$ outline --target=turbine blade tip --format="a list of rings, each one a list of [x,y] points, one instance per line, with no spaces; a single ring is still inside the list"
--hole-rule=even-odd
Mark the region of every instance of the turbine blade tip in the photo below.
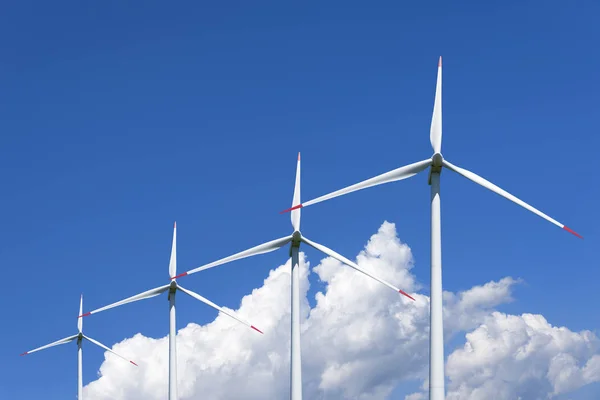
[[[174,228],[176,228],[176,220],[174,223]]]
[[[251,326],[251,328],[257,331],[262,334],[264,334],[263,332],[254,326]]]
[[[139,365],[134,362],[130,360],[130,363],[136,366],[137,366]]]
[[[23,352],[25,353],[20,354],[20,356],[23,356],[28,354],[28,352]]]
[[[584,238],[579,234],[565,225],[564,224],[563,229],[576,236],[582,239]]]
[[[440,56],[439,59],[438,63],[438,67],[442,67],[442,56]]]
[[[302,160],[301,159],[301,156],[299,151],[298,153],[298,161]]]
[[[80,318],[85,317],[91,315],[91,312],[86,312],[88,313],[85,313],[77,317]]]
[[[172,280],[174,280],[181,277],[187,276],[188,274],[189,273],[186,272],[182,273],[173,277],[169,278]]]
[[[282,214],[298,209],[302,208],[304,206],[301,204],[294,206],[290,208],[280,212],[280,214]]]
[[[399,290],[399,293],[409,298],[414,301],[416,301],[415,298],[414,298],[405,292],[401,290]]]

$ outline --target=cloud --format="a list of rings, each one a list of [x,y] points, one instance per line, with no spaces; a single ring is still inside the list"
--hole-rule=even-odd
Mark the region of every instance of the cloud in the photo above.
[[[494,312],[474,331],[467,334],[464,347],[455,351],[449,356],[447,364],[447,375],[450,381],[447,398],[451,400],[466,399],[540,399],[572,391],[590,383],[600,381],[600,369],[599,340],[591,331],[573,332],[566,328],[551,326],[542,315],[525,314],[518,316]]]
[[[483,321],[484,317],[490,314],[498,305],[509,302],[513,300],[511,295],[513,286],[522,281],[511,277],[506,277],[497,282],[492,281],[480,286],[476,286],[466,291],[455,294],[450,292],[444,292],[443,296],[444,302],[444,325],[445,335],[449,337],[458,332],[471,330],[476,327]]]
[[[300,253],[302,313],[302,354],[304,397],[310,399],[348,399],[371,400],[386,399],[401,382],[426,379],[428,361],[429,297],[418,293],[420,286],[411,272],[413,259],[410,247],[398,239],[394,223],[384,222],[356,258],[359,265],[414,295],[415,303],[329,257],[312,269],[325,288],[315,296],[316,304],[312,309],[307,300],[310,266],[304,254]],[[494,311],[497,306],[511,300],[513,287],[519,281],[508,277],[457,293],[444,292],[446,340],[468,331],[465,347],[452,352],[448,360],[448,397],[454,399],[472,399],[487,398],[483,393],[503,393],[498,387],[523,388],[505,392],[507,397],[533,389],[538,393],[564,393],[596,380],[600,366],[596,336],[588,332],[574,333],[565,328],[553,328],[540,316],[507,316]],[[243,298],[236,313],[260,327],[266,335],[259,335],[223,314],[205,326],[192,323],[177,332],[179,399],[207,398],[244,400],[286,398],[289,392],[290,261],[270,271],[262,286]],[[141,368],[134,369],[109,353],[99,370],[99,379],[84,387],[84,398],[94,400],[112,400],[163,399],[167,397],[168,338],[153,339],[138,334],[115,345],[114,350],[137,361]],[[521,382],[523,374],[509,374],[516,365],[532,375],[527,381]],[[417,400],[427,398],[422,392],[407,396],[406,400]],[[496,345],[498,352],[485,352]],[[497,372],[502,378],[489,378]]]

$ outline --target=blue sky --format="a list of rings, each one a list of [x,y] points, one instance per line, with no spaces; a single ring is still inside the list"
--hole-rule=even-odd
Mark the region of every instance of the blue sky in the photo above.
[[[306,200],[430,155],[429,131],[438,56],[444,56],[444,156],[453,163],[476,172],[583,234],[583,242],[519,207],[446,170],[442,177],[443,287],[454,292],[506,276],[523,278],[512,303],[501,308],[508,313],[541,313],[553,324],[576,330],[600,328],[597,256],[599,215],[595,202],[600,186],[594,174],[599,143],[596,122],[600,89],[596,1],[579,1],[576,6],[556,1],[503,2],[493,5],[470,1],[455,6],[436,1],[417,4],[336,2],[285,5],[275,2],[213,4],[192,2],[128,4],[117,2],[21,2],[1,6],[2,56],[0,60],[0,177],[3,186],[0,262],[5,272],[0,354],[0,398],[68,398],[76,393],[76,349],[70,345],[19,359],[19,353],[76,332],[79,293],[83,293],[86,311],[167,282],[172,222],[178,222],[178,263],[180,272],[291,232],[289,217],[277,213],[291,204],[296,154],[302,152],[302,198]],[[303,210],[302,232],[344,254],[356,255],[385,219],[396,224],[399,237],[413,248],[416,278],[429,286],[429,190],[426,173],[409,180],[364,191]],[[269,270],[285,261],[288,251],[284,250],[189,277],[186,286],[221,305],[236,308],[242,296],[261,285]],[[162,297],[86,319],[84,331],[107,346],[139,332],[160,338],[168,332],[167,299]],[[212,321],[216,315],[210,308],[184,298],[178,312],[178,326]],[[84,383],[94,380],[104,352],[88,345],[84,352]],[[308,249],[308,256],[316,265],[321,255]]]

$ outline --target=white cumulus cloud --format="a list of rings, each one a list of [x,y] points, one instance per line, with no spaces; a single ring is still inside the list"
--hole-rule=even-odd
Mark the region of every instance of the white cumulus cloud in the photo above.
[[[495,312],[491,315],[487,316],[479,327],[466,335],[466,342],[463,348],[455,350],[448,358],[447,373],[450,381],[447,399],[451,400],[466,399],[542,399],[569,392],[579,388],[584,385],[600,380],[600,340],[591,331],[573,332],[566,328],[551,326],[542,315],[525,314],[518,316]]]
[[[396,387],[404,382],[426,379],[428,362],[429,298],[419,292],[420,286],[411,272],[413,260],[410,248],[398,239],[394,223],[384,222],[356,258],[357,264],[412,294],[417,300],[413,302],[384,286],[328,257],[311,270],[303,252],[300,256],[301,271],[302,353],[304,397],[308,399],[349,399],[370,400],[387,399]],[[600,368],[598,338],[590,332],[574,333],[565,328],[552,327],[542,316],[526,314],[519,316],[506,315],[496,312],[496,306],[511,300],[513,286],[519,281],[508,277],[457,293],[444,292],[446,340],[461,332],[467,332],[465,345],[449,355],[447,371],[449,399],[487,399],[546,398],[550,395],[572,391],[588,383],[597,381]],[[179,398],[183,400],[200,398],[257,400],[287,398],[289,390],[290,261],[270,271],[262,286],[243,298],[236,313],[260,327],[266,335],[259,335],[223,314],[207,325],[190,323],[177,333]],[[138,334],[113,346],[114,350],[137,361],[140,367],[132,368],[108,352],[99,370],[99,378],[85,387],[84,397],[91,400],[161,400],[167,398],[168,342],[166,337],[155,339]],[[316,305],[311,308],[307,299],[310,272],[315,273],[325,288],[316,294]],[[425,392],[408,395],[407,400],[426,399]]]

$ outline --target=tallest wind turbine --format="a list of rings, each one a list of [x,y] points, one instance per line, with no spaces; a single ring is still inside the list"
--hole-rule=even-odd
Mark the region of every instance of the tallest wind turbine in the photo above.
[[[442,301],[441,235],[440,208],[440,174],[444,167],[508,199],[561,228],[581,238],[576,232],[483,178],[474,173],[453,164],[444,159],[441,154],[442,134],[442,58],[440,57],[438,65],[437,80],[434,106],[430,130],[430,140],[434,153],[432,157],[388,172],[306,202],[294,206],[283,212],[294,211],[335,197],[377,185],[406,179],[415,175],[429,167],[429,183],[431,187],[431,269],[430,330],[430,361],[429,382],[430,400],[443,400],[445,395],[444,386],[444,355]]]

